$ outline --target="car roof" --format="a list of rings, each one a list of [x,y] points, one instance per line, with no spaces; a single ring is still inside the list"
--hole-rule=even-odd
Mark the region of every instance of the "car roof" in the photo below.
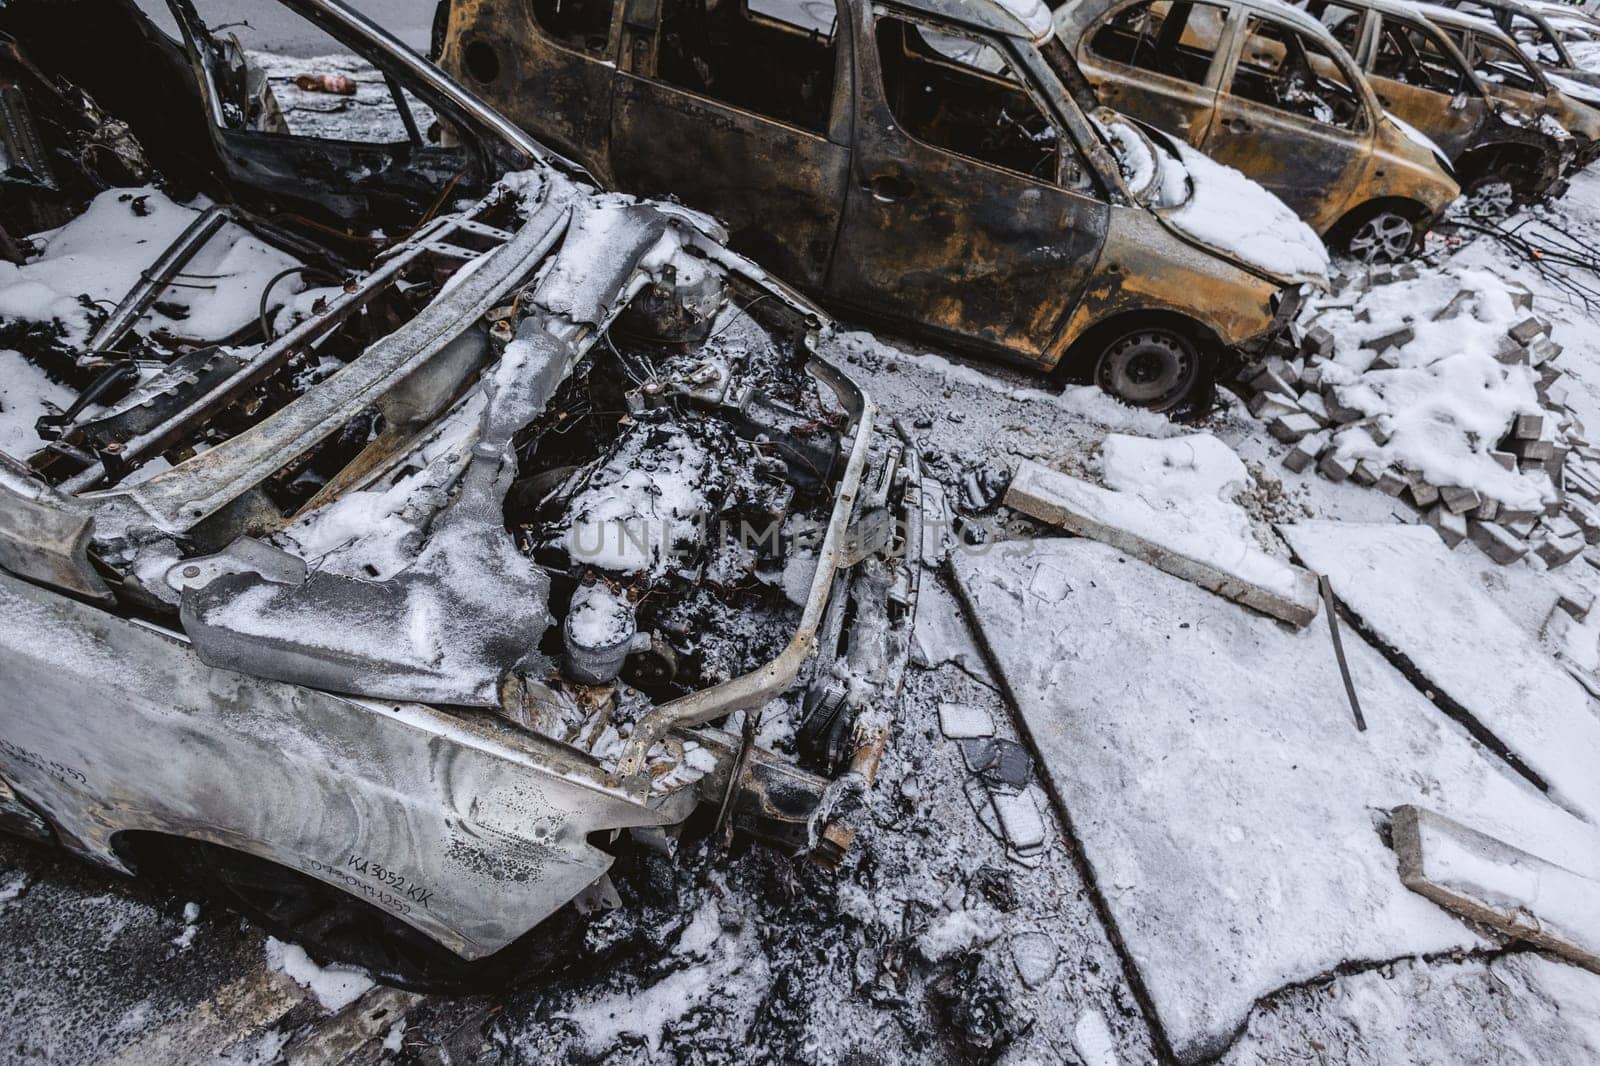
[[[971,28],[1004,34],[1041,42],[1053,33],[1052,13],[1042,0],[893,0],[897,6]]]
[[[1413,0],[1409,5],[1430,20],[1441,23],[1470,28],[1480,31],[1487,31],[1497,38],[1509,40],[1499,26],[1489,19],[1423,0]]]

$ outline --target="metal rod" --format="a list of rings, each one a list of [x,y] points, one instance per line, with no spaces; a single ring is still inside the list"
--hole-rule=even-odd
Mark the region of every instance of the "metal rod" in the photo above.
[[[1335,601],[1329,578],[1325,575],[1318,575],[1318,581],[1326,612],[1336,658],[1358,730],[1365,732],[1367,727],[1348,666],[1341,638]]]

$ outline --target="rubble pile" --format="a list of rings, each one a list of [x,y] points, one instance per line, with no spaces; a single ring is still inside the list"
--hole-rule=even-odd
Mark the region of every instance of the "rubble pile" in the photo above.
[[[1328,480],[1370,487],[1412,503],[1451,549],[1468,539],[1501,565],[1534,554],[1547,569],[1563,566],[1600,541],[1600,449],[1589,444],[1582,421],[1567,407],[1568,381],[1556,362],[1563,348],[1551,338],[1551,324],[1534,312],[1531,291],[1480,271],[1457,269],[1423,273],[1412,263],[1337,276],[1330,294],[1312,300],[1282,350],[1246,367],[1239,377],[1251,413],[1266,422],[1273,437],[1290,447],[1282,462],[1293,472],[1315,470]]]

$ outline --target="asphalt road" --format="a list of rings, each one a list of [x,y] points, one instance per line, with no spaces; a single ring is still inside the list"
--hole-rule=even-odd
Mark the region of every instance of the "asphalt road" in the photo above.
[[[313,56],[330,52],[329,39],[299,16],[275,3],[261,0],[197,0],[196,6],[211,27],[227,24],[248,47],[264,49],[295,56]],[[435,0],[345,0],[350,6],[363,13],[421,53],[427,50]],[[163,21],[168,17],[165,0],[138,0],[141,7]]]

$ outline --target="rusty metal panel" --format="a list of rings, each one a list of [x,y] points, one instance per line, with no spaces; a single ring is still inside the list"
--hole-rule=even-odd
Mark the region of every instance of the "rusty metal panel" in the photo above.
[[[1030,361],[1041,362],[1094,268],[1109,224],[1110,206],[1093,195],[1009,171],[922,143],[906,133],[887,100],[875,36],[878,15],[864,3],[856,9],[857,63],[856,146],[840,244],[828,284],[829,297],[866,314],[902,317],[916,323],[916,330],[960,344]],[[1062,136],[1065,151],[1074,151],[1070,138]]]
[[[503,115],[582,164],[604,182],[614,185],[608,150],[610,103],[622,20],[613,17],[602,39],[575,31],[561,44],[539,23],[528,0],[452,0],[444,44],[436,62],[452,76],[481,95]]]
[[[690,788],[647,806],[606,785],[597,767],[572,751],[502,724],[490,715],[466,716],[415,705],[357,701],[205,666],[181,639],[0,576],[0,652],[7,664],[7,683],[0,687],[0,772],[56,825],[72,848],[120,868],[111,843],[120,831],[153,831],[210,841],[273,860],[366,899],[470,959],[489,954],[537,924],[605,872],[612,858],[588,844],[588,834],[604,829],[670,824],[686,817],[695,802]]]

